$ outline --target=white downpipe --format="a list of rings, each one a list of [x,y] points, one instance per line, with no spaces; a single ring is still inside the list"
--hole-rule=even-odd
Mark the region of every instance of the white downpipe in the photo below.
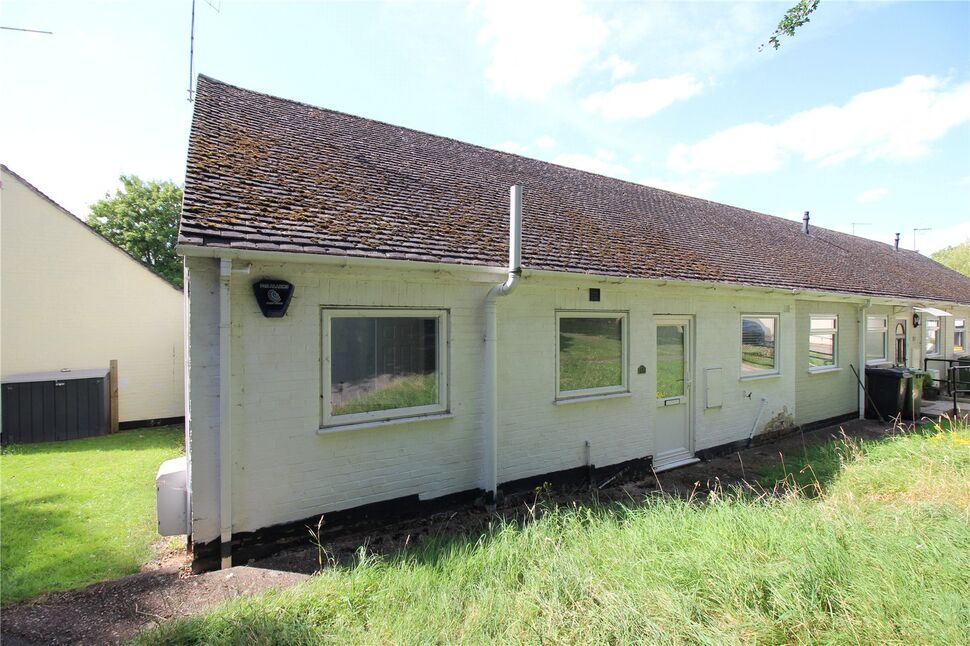
[[[219,464],[219,500],[221,535],[220,541],[221,569],[232,567],[231,542],[232,538],[231,487],[231,307],[230,293],[232,268],[232,259],[221,257],[220,262],[219,335],[219,391],[220,415],[218,440]]]
[[[757,414],[752,426],[747,442],[747,446],[750,447],[753,442],[753,437],[756,432],[765,407],[768,402],[767,397],[761,397],[760,404]]]
[[[867,336],[867,324],[868,306],[863,306],[859,308],[859,331],[858,364],[859,380],[865,385],[866,350]],[[866,397],[865,390],[860,386],[858,389],[858,411],[859,419],[865,419]],[[887,317],[887,346],[888,344],[889,326]]]
[[[496,299],[511,293],[518,283],[521,273],[521,241],[522,189],[521,185],[513,185],[510,189],[509,264],[507,281],[494,287],[488,293],[485,299],[484,344],[485,348],[484,369],[484,396],[483,429],[484,454],[483,465],[483,488],[492,501],[496,500],[498,493],[497,489],[498,471],[497,459],[498,451],[498,388],[497,349],[498,341]]]

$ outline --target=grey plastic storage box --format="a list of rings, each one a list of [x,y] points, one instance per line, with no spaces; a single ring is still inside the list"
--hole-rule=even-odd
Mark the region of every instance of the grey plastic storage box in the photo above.
[[[0,440],[4,444],[50,442],[102,435],[108,433],[110,420],[109,381],[107,369],[38,373],[11,376],[2,382],[2,424]]]

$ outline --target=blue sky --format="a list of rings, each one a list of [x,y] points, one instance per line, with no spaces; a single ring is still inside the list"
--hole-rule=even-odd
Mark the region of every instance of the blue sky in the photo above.
[[[197,0],[195,70],[243,87],[793,219],[810,209],[814,224],[849,232],[856,221],[856,233],[887,242],[900,230],[904,247],[912,247],[913,227],[933,228],[919,234],[919,249],[926,252],[970,239],[970,2],[838,2],[823,0],[811,23],[776,50],[757,51],[792,2],[482,2],[252,2]],[[182,180],[191,106],[187,101],[190,2],[61,2],[6,0],[0,6],[0,25],[51,30],[53,37],[0,30],[0,160],[82,218],[89,204],[116,188],[119,173],[133,173],[145,178]]]

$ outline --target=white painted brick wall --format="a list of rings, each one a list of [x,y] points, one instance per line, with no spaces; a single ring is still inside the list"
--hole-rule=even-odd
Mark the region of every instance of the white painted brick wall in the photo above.
[[[796,423],[803,424],[818,420],[825,419],[858,411],[858,383],[850,365],[859,370],[858,338],[859,334],[859,308],[853,304],[799,300],[796,304],[796,398]],[[812,314],[826,315],[833,314],[838,316],[838,371],[828,372],[809,372],[809,341],[810,319]]]
[[[218,261],[212,259],[186,258],[187,280],[184,288],[187,300],[186,312],[188,333],[186,375],[189,397],[186,408],[186,434],[188,446],[191,499],[192,526],[197,539],[210,540],[219,534],[218,497],[218,445],[219,391],[219,346],[218,342],[219,302]]]
[[[236,533],[411,494],[428,499],[481,486],[481,386],[483,298],[497,277],[459,272],[363,270],[330,265],[253,263],[252,274],[232,276],[233,524]],[[653,454],[655,314],[685,314],[694,317],[696,358],[694,399],[695,450],[748,437],[762,397],[768,398],[760,426],[784,410],[796,415],[797,347],[808,340],[796,338],[796,302],[790,294],[766,295],[740,288],[692,288],[599,281],[582,275],[559,278],[527,277],[512,295],[499,299],[499,478],[501,482],[584,465],[586,440],[590,440],[592,463],[603,466]],[[449,309],[451,418],[320,435],[320,309],[324,305],[441,307]],[[213,260],[190,259],[190,435],[192,456],[194,540],[204,542],[218,537],[216,431],[218,408],[218,263]],[[630,314],[630,397],[555,406],[556,309],[626,310]],[[780,313],[780,377],[740,381],[740,317],[742,313]],[[295,294],[285,319],[262,318],[252,294],[251,282],[262,277],[282,278],[295,284]],[[724,403],[722,407],[704,410],[702,374],[711,365],[723,368]],[[601,288],[602,302],[589,303],[587,288]],[[842,351],[854,356],[850,334],[842,339]],[[646,375],[635,374],[641,363],[647,367]],[[845,386],[839,381],[830,396]]]

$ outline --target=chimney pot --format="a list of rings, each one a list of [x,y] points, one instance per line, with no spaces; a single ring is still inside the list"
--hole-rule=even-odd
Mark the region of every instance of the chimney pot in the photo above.
[[[805,211],[803,217],[803,233],[808,234],[809,232],[809,211]]]
[[[898,252],[899,248],[900,238],[900,233],[896,232],[895,237],[894,250]]]

